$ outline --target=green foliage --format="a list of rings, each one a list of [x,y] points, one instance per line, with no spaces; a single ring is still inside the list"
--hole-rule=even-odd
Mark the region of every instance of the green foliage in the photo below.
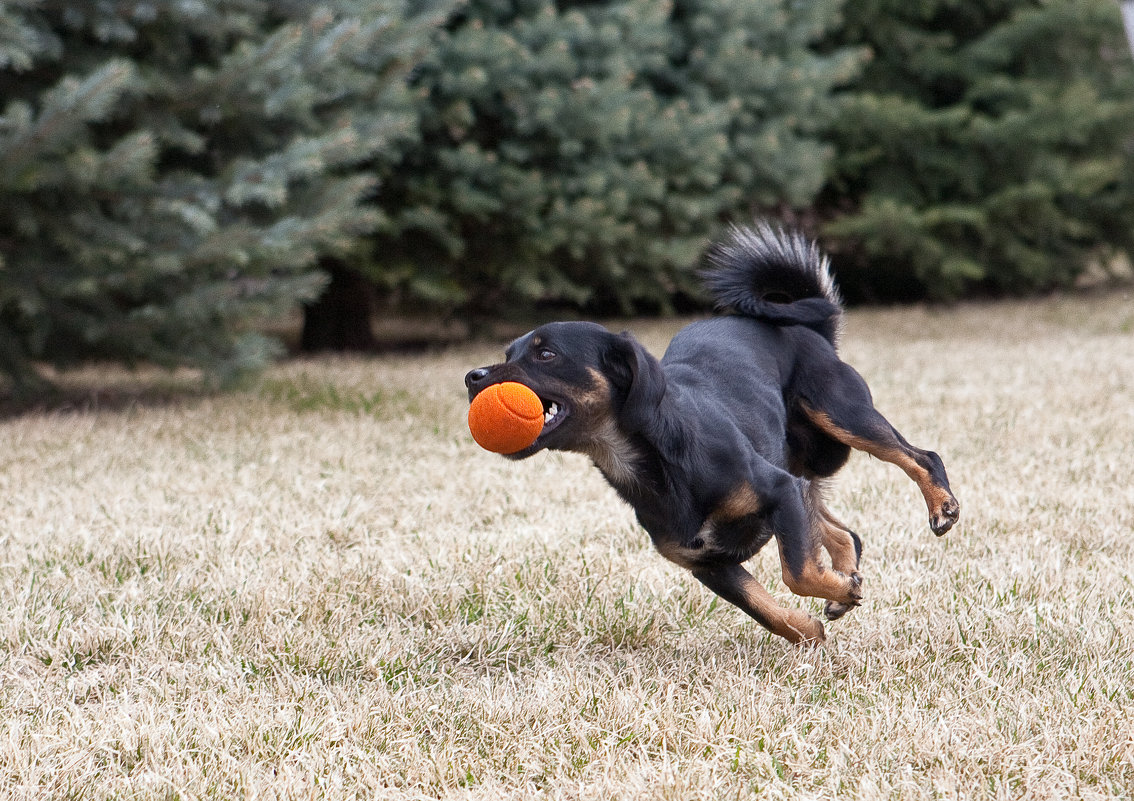
[[[867,44],[875,55],[843,100],[830,135],[839,155],[820,206],[825,217],[836,217],[824,230],[835,242],[841,283],[852,297],[924,296],[953,299],[973,289],[1019,294],[1070,284],[1090,263],[1106,259],[1105,247],[1128,250],[1134,243],[1134,198],[1130,149],[1134,108],[1134,75],[1116,4],[1108,0],[1001,0],[989,2],[875,0],[846,6],[847,20],[831,44],[841,47]]]
[[[807,48],[832,22],[836,2],[801,4],[777,0],[683,0],[671,4],[647,0],[593,3],[540,0],[472,0],[451,17],[413,80],[423,104],[421,139],[386,185],[379,203],[393,224],[381,235],[373,274],[381,282],[452,310],[497,313],[513,305],[552,302],[598,305],[608,309],[666,308],[676,294],[692,290],[691,267],[723,218],[748,216],[757,205],[807,202],[820,185],[830,150],[815,135],[822,102],[835,81],[845,79],[853,64],[843,51],[821,57]]]
[[[316,294],[322,279],[311,267],[320,255],[344,256],[380,221],[376,209],[358,201],[375,186],[375,174],[414,134],[416,120],[402,78],[430,26],[421,4],[390,0],[341,0],[319,4],[225,0],[210,3],[157,0],[127,4],[70,0],[47,4],[26,0],[0,6],[0,254],[0,368],[25,392],[41,384],[34,363],[63,364],[92,357],[198,366],[220,381],[264,362],[273,344],[250,331],[249,322]]]
[[[255,333],[255,322],[320,292],[319,264],[361,269],[396,297],[465,316],[564,303],[612,311],[663,310],[695,288],[692,268],[721,223],[763,212],[812,208],[836,254],[841,282],[851,297],[958,296],[969,291],[1028,292],[1067,284],[1112,250],[1134,250],[1134,172],[1131,161],[1134,71],[1113,0],[866,0],[862,2],[773,0],[331,0],[315,4],[289,0],[136,0],[10,0],[0,5],[0,372],[25,394],[43,386],[40,367],[96,358],[197,366],[220,382],[263,364],[276,346]]]
[[[733,207],[739,214],[754,207],[809,206],[825,177],[832,150],[818,141],[818,135],[830,121],[832,88],[853,79],[863,59],[853,48],[838,49],[821,56],[812,45],[837,26],[841,3],[786,4],[775,0],[698,0],[678,3],[670,23],[669,63],[655,86],[670,87],[696,108],[723,107],[727,112],[727,147],[722,178],[739,194],[741,202]]]

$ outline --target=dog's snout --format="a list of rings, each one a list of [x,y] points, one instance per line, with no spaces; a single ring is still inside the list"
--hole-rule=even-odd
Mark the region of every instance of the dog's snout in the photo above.
[[[484,380],[488,375],[490,371],[486,366],[469,371],[466,375],[464,380],[466,387],[470,390],[476,389],[478,384]]]

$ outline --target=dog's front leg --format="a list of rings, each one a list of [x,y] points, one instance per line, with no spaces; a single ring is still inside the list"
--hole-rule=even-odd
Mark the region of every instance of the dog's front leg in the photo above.
[[[691,573],[703,584],[719,596],[735,605],[770,631],[795,643],[818,644],[826,640],[823,625],[805,612],[784,607],[778,604],[769,592],[740,564],[694,568]]]

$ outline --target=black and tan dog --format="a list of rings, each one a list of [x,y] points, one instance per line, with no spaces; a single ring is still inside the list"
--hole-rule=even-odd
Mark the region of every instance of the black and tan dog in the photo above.
[[[727,315],[693,323],[676,334],[660,362],[627,333],[616,335],[593,323],[561,322],[542,326],[510,344],[504,363],[472,370],[465,377],[470,399],[491,384],[512,380],[529,386],[545,402],[545,426],[536,442],[511,458],[525,458],[545,448],[586,453],[630,506],[660,552],[771,631],[794,642],[819,642],[825,637],[822,624],[803,611],[784,608],[741,566],[772,538],[777,539],[785,584],[796,594],[826,599],[825,616],[833,620],[861,602],[860,539],[828,511],[822,499],[822,480],[843,467],[852,447],[899,466],[917,483],[928,505],[930,528],[941,536],[958,520],[959,508],[938,455],[912,446],[875,410],[866,382],[835,354],[842,309],[824,257],[807,240],[766,227],[734,230],[730,239],[714,248],[704,282]]]

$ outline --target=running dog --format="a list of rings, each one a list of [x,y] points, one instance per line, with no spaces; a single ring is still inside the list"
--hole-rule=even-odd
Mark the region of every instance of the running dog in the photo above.
[[[586,453],[617,492],[631,506],[659,552],[774,633],[798,644],[824,641],[824,625],[805,612],[781,606],[742,565],[773,537],[778,545],[784,583],[795,594],[826,599],[825,616],[833,621],[861,602],[861,539],[825,507],[822,482],[843,467],[853,447],[898,466],[917,484],[927,502],[931,530],[940,537],[956,523],[960,509],[938,454],[912,446],[875,408],[865,380],[836,354],[843,307],[825,257],[805,238],[765,226],[733,229],[730,237],[712,248],[704,282],[724,314],[688,325],[675,336],[659,361],[628,333],[615,334],[592,322],[547,323],[511,343],[503,363],[472,370],[464,377],[470,400],[489,385],[511,380],[529,386],[544,402],[545,424],[537,441],[509,458],[524,459],[544,449]]]

